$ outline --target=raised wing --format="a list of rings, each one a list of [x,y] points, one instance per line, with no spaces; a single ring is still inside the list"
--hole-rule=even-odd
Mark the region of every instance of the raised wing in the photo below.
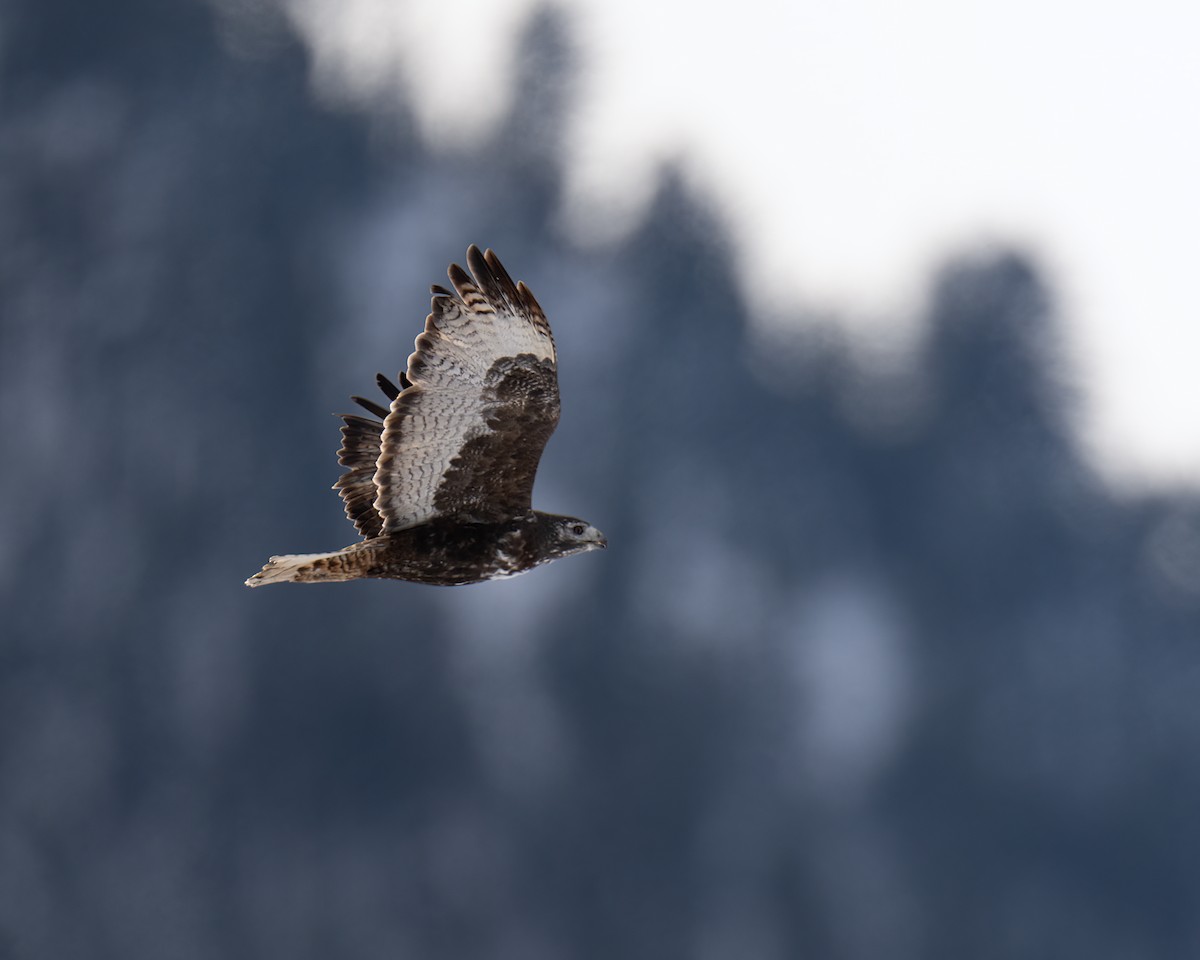
[[[466,253],[471,276],[455,263],[447,271],[455,292],[434,286],[431,313],[408,361],[408,386],[394,398],[384,424],[373,482],[377,492],[373,505],[387,534],[442,516],[456,515],[467,521],[498,521],[530,508],[535,473],[545,444],[559,421],[559,398],[554,341],[546,317],[526,285],[514,283],[491,249],[482,254],[473,244]]]

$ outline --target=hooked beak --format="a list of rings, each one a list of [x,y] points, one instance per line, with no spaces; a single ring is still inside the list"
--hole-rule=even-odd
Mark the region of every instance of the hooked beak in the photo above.
[[[591,543],[597,548],[602,549],[607,549],[607,538],[599,531],[593,528],[592,535],[590,538]]]

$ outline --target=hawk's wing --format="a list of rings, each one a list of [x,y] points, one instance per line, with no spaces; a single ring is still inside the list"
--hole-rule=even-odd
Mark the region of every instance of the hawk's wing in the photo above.
[[[448,272],[455,293],[435,286],[431,313],[408,361],[407,386],[393,398],[380,436],[371,428],[346,421],[342,461],[351,468],[340,482],[347,511],[365,537],[394,532],[440,516],[457,515],[466,520],[486,521],[504,519],[530,507],[533,483],[543,448],[559,420],[559,399],[554,341],[546,317],[526,285],[514,283],[492,251],[482,253],[473,244],[466,253],[471,276],[455,263]],[[378,445],[373,481],[375,492],[372,510],[366,510],[365,472],[376,441]]]
[[[384,425],[382,421],[388,416],[388,409],[362,397],[354,396],[352,400],[380,419],[374,419],[352,414],[339,415],[345,422],[341,429],[343,441],[338,453],[339,463],[348,468],[334,485],[344,501],[346,514],[364,538],[373,538],[382,534],[383,522],[374,505],[377,494],[374,477],[380,452]],[[400,375],[401,389],[397,387],[381,374],[377,374],[377,382],[390,404],[409,383],[403,371]]]

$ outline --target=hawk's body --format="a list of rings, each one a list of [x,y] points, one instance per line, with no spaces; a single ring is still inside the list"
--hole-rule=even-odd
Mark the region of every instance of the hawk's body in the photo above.
[[[582,521],[531,510],[533,483],[541,453],[559,419],[556,355],[551,329],[539,305],[523,282],[515,285],[493,253],[467,250],[471,277],[456,264],[448,269],[454,292],[435,286],[431,312],[398,389],[380,375],[379,382],[391,403],[388,409],[361,398],[353,398],[381,420],[346,414],[339,460],[349,470],[336,482],[349,517],[366,540],[332,553],[276,557],[246,583],[251,586],[288,581],[314,582],[379,577],[446,585],[462,584],[515,575],[547,561],[606,545],[601,533]]]

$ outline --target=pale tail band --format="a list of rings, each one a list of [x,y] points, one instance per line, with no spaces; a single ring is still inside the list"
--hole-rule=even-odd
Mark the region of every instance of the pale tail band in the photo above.
[[[271,558],[261,571],[245,581],[246,586],[255,587],[276,583],[348,579],[344,576],[337,576],[335,571],[330,569],[329,559],[339,555],[341,550],[330,553],[276,556]]]

